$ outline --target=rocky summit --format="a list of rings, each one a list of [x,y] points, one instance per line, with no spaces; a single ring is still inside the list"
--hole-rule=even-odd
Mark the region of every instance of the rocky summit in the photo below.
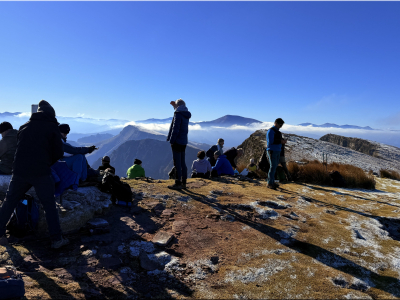
[[[306,184],[282,184],[278,190],[267,189],[264,181],[222,178],[217,181],[189,179],[188,190],[172,191],[167,188],[171,181],[148,181],[127,180],[135,192],[135,201],[132,207],[112,206],[90,222],[91,228],[108,226],[109,231],[83,232],[68,235],[71,244],[57,251],[49,251],[45,240],[9,238],[10,244],[0,248],[1,263],[15,265],[23,275],[27,299],[147,299],[158,298],[189,299],[339,298],[343,299],[360,298],[365,299],[400,298],[400,182],[377,178],[376,190],[345,189]]]

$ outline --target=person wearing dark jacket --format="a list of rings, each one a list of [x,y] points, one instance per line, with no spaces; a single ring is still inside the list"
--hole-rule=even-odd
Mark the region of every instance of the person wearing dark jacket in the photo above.
[[[268,174],[268,184],[267,188],[276,189],[277,185],[275,183],[275,172],[280,160],[282,145],[286,143],[286,140],[283,139],[280,131],[278,130],[283,127],[284,122],[280,117],[274,121],[274,126],[268,130],[266,138],[267,140],[267,153],[270,164],[270,168]]]
[[[84,147],[75,147],[67,143],[67,136],[70,132],[70,128],[68,124],[62,124],[58,126],[61,133],[64,153],[61,160],[66,162],[69,169],[73,171],[78,174],[81,181],[85,181],[87,178],[88,164],[85,155],[93,152],[96,148],[96,146]]]
[[[12,125],[8,122],[4,122],[0,124],[0,134],[2,135],[2,139],[0,141],[0,175],[8,175],[12,174],[12,167],[17,146],[17,138],[18,130],[13,129]]]
[[[186,188],[187,174],[187,168],[185,160],[185,153],[186,147],[188,143],[189,119],[191,118],[191,114],[188,110],[185,103],[182,99],[177,99],[179,100],[169,102],[175,109],[173,120],[172,120],[167,139],[170,143],[172,148],[173,159],[174,165],[176,169],[176,177],[175,184],[167,187],[173,189],[178,189]]]
[[[57,249],[69,243],[68,239],[63,238],[60,226],[59,217],[55,202],[55,185],[51,173],[51,166],[63,156],[63,147],[57,121],[55,112],[52,106],[46,100],[40,100],[37,113],[33,113],[29,121],[20,127],[17,138],[17,147],[14,160],[12,176],[6,197],[0,210],[0,231],[1,243],[5,244],[6,240],[4,236],[6,231],[6,226],[14,210],[25,194],[33,185],[37,195],[43,206],[50,235],[52,242],[51,247]]]
[[[236,169],[236,164],[235,160],[243,155],[243,151],[241,148],[237,149],[233,147],[225,152],[224,153],[224,154],[228,160],[230,162],[233,169]]]
[[[103,172],[108,169],[109,169],[110,173],[114,174],[115,176],[115,168],[110,165],[110,157],[108,156],[104,156],[102,159],[102,165],[98,167],[97,171],[103,171]]]
[[[221,155],[219,151],[216,151],[214,155],[215,161],[216,159],[216,164],[212,169],[212,177],[216,177],[222,175],[229,175],[234,176],[234,172],[230,162],[229,161],[226,156],[227,155]]]
[[[223,155],[223,151],[224,141],[221,137],[219,140],[218,138],[217,144],[212,146],[206,153],[207,158],[211,165],[212,166],[214,166],[216,162],[215,158],[214,157],[214,153],[217,151],[219,151],[221,155]]]

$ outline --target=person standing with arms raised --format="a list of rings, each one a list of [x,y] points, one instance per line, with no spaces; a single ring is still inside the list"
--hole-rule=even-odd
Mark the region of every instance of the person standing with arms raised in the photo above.
[[[181,189],[186,188],[187,174],[187,168],[185,160],[185,153],[186,147],[188,143],[189,119],[191,118],[191,114],[188,110],[185,102],[181,99],[177,99],[179,100],[169,102],[175,110],[173,119],[171,123],[167,140],[171,143],[173,158],[174,165],[176,169],[176,177],[175,184],[167,187],[169,188],[178,190]]]
[[[275,182],[275,175],[276,169],[280,161],[280,156],[281,152],[282,144],[286,144],[286,140],[282,139],[282,134],[279,130],[283,127],[284,122],[280,117],[274,121],[274,126],[269,129],[267,133],[267,154],[270,164],[270,168],[268,174],[268,183],[267,187],[271,189],[276,189],[277,185]]]

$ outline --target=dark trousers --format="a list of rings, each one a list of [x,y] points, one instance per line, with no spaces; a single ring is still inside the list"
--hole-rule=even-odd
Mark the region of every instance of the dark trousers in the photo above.
[[[173,158],[174,165],[176,169],[176,183],[180,183],[187,180],[187,168],[185,160],[185,155],[186,145],[174,144],[171,145],[172,148]]]
[[[60,225],[58,212],[56,207],[54,194],[55,192],[55,185],[51,175],[38,177],[27,178],[13,175],[5,198],[1,208],[0,209],[0,237],[4,235],[6,231],[6,226],[14,210],[22,199],[27,191],[33,186],[45,212],[47,224],[51,239],[54,241],[60,240],[62,234]]]

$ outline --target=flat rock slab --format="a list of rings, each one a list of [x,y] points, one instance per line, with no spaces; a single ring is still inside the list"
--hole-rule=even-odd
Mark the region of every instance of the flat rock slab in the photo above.
[[[180,232],[185,230],[188,224],[187,225],[187,221],[182,220],[178,220],[173,222],[172,227],[173,232]]]
[[[157,233],[152,240],[153,243],[160,246],[167,246],[171,241],[174,237],[175,236],[171,233],[165,232],[163,231],[161,231]]]

